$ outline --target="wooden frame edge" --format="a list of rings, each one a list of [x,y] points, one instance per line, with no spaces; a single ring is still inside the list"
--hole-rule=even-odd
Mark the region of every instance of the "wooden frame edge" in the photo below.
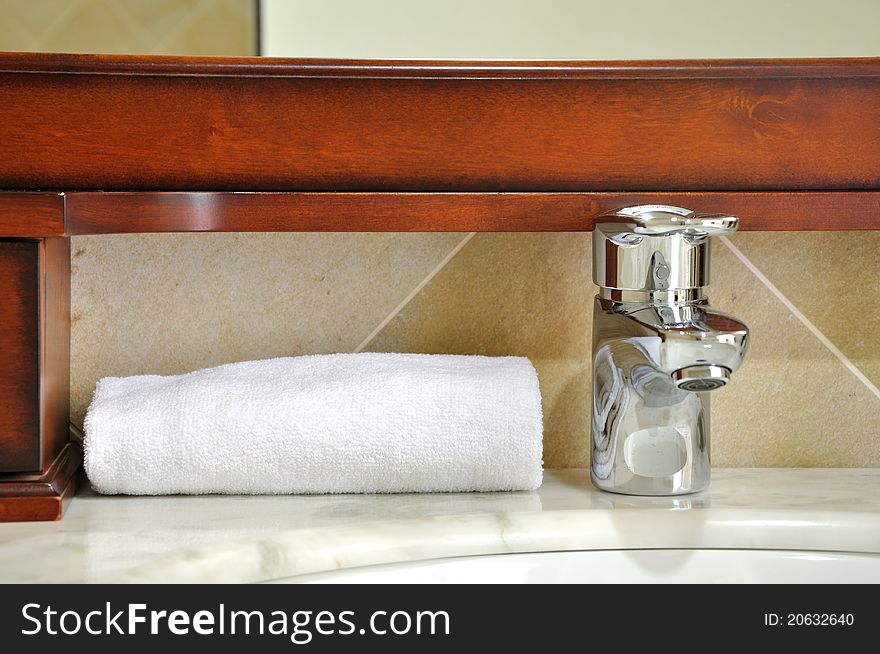
[[[166,193],[144,192],[75,192],[67,194],[67,229],[70,235],[184,232],[285,232],[308,231],[350,232],[511,231],[589,231],[601,213],[633,204],[674,204],[701,211],[728,212],[740,216],[742,230],[855,230],[880,229],[880,191],[734,192],[656,192],[628,193],[421,193],[361,192],[225,193],[184,192]]]

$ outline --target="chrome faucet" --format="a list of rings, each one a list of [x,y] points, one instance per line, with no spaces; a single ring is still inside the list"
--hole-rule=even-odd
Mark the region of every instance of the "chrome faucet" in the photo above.
[[[734,232],[739,224],[735,216],[700,214],[686,209],[662,205],[644,205],[621,209],[598,218],[593,235],[594,282],[600,287],[593,310],[593,391],[591,473],[594,484],[602,490],[634,495],[678,495],[706,489],[710,479],[710,392],[725,386],[744,358],[748,339],[748,327],[735,318],[711,309],[702,288],[709,282],[710,236]]]

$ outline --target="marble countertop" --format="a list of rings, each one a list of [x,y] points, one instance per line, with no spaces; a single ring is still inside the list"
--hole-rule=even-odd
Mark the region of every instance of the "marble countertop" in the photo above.
[[[256,582],[347,567],[465,555],[582,549],[737,548],[820,550],[880,553],[880,469],[716,469],[709,491],[675,498],[653,498],[613,495],[594,490],[586,470],[548,470],[543,487],[535,492],[472,494],[288,496],[277,497],[215,496],[129,497],[96,495],[85,483],[59,523],[0,523],[0,582]]]

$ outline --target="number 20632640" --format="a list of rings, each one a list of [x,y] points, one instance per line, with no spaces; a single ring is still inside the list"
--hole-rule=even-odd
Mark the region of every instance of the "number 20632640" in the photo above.
[[[764,613],[764,626],[797,626],[801,627],[808,626],[843,627],[854,625],[854,614],[850,613]]]

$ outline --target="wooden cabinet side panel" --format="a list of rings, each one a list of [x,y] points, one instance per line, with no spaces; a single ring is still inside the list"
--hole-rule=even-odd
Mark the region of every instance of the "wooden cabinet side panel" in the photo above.
[[[38,471],[41,466],[40,438],[39,327],[39,289],[40,243],[36,241],[12,241],[0,240],[0,344],[0,473],[9,472]]]

